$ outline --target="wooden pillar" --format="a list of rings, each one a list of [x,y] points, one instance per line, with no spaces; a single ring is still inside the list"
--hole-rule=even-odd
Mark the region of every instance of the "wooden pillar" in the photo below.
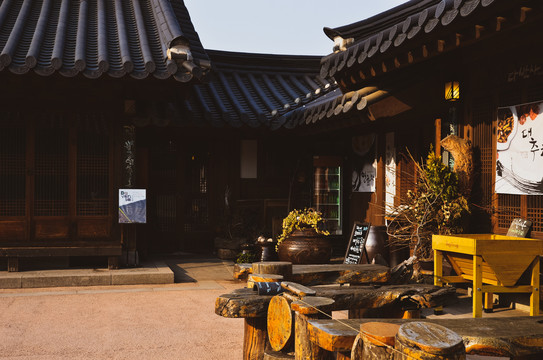
[[[245,318],[243,350],[243,360],[262,360],[264,356],[264,351],[267,338],[267,321],[266,317],[257,317],[253,318]]]
[[[531,280],[532,292],[530,296],[530,316],[535,316],[539,315],[539,308],[540,300],[539,290],[540,284],[540,257],[541,256],[537,255],[531,265],[532,273]]]
[[[482,256],[473,255],[473,287],[472,291],[473,309],[473,317],[475,318],[482,317]]]
[[[437,118],[439,119],[435,119],[435,152],[436,156],[441,156],[441,119]]]
[[[295,311],[295,360],[302,360],[312,359],[319,360],[332,360],[334,357],[333,353],[323,349],[311,342],[308,329],[308,319],[328,318],[319,311],[322,311],[331,316],[331,311],[329,310],[334,302],[332,299],[312,296],[302,298],[304,299],[300,301],[296,301],[291,304],[291,308]]]
[[[436,324],[423,322],[410,322],[401,325],[396,336],[395,343],[395,347],[396,351],[395,360],[406,360],[410,359],[427,360],[441,360],[445,359],[450,360],[466,360],[466,352],[462,337],[456,333],[442,326]]]
[[[443,280],[442,282],[443,274],[443,255],[442,251],[434,250],[434,285],[442,287],[443,285]],[[434,308],[434,314],[439,315],[443,313],[443,306],[439,306]],[[439,120],[437,118],[436,122]]]

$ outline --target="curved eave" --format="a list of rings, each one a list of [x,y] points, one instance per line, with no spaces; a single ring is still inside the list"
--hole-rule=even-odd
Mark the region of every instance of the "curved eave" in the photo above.
[[[339,79],[349,70],[356,69],[356,81],[362,81],[409,65],[415,62],[453,50],[459,47],[474,43],[506,28],[516,26],[520,23],[536,20],[541,18],[541,3],[534,0],[444,0],[429,6],[378,32],[350,45],[346,50],[337,52],[324,57],[321,62],[320,76]],[[540,11],[526,11],[524,10],[531,7]],[[508,21],[501,21],[505,15]]]

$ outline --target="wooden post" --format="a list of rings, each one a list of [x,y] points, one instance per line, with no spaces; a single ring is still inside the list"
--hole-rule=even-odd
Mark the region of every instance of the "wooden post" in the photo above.
[[[246,318],[245,317],[243,350],[243,360],[262,360],[264,355],[264,351],[267,338],[267,322],[265,317],[255,317],[253,318]]]
[[[532,292],[530,296],[530,316],[535,316],[539,315],[539,311],[540,297],[539,293],[540,281],[540,256],[537,254],[531,266],[532,272],[531,280]]]
[[[443,286],[443,280],[442,282],[443,272],[443,255],[442,251],[434,250],[434,285],[437,286]],[[434,308],[434,314],[437,315],[441,315],[443,312],[443,307],[441,306],[437,306],[439,307]],[[439,120],[437,118],[436,122]]]
[[[321,348],[317,345],[311,342],[307,324],[308,319],[316,319],[325,318],[327,317],[318,310],[320,310],[330,315],[331,311],[329,310],[334,302],[334,300],[327,298],[311,296],[312,297],[307,297],[300,301],[296,301],[291,304],[291,308],[295,311],[295,360],[302,360],[313,359],[318,360],[329,360],[333,359],[333,353]]]
[[[439,359],[456,360],[466,360],[466,352],[462,337],[456,333],[442,326],[433,323],[419,322],[410,322],[401,325],[396,336],[395,343],[395,349],[402,354],[396,353],[395,360],[402,360],[414,359],[425,360],[435,360]],[[370,359],[386,359],[384,358],[367,358]]]
[[[441,156],[441,119],[437,118],[436,120],[435,118],[435,152],[436,156]]]
[[[473,287],[472,291],[473,309],[473,317],[475,318],[482,317],[482,256],[473,255]]]

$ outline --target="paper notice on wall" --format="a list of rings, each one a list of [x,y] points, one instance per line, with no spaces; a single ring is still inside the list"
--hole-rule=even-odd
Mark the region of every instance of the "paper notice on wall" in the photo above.
[[[543,101],[532,103],[498,108],[497,131],[497,158],[495,192],[505,194],[536,195],[543,195]]]
[[[119,223],[146,223],[146,189],[119,189]]]
[[[375,182],[377,171],[376,148],[375,134],[367,134],[352,138],[352,145],[354,154],[352,164],[353,169],[352,176],[352,192],[375,192]]]

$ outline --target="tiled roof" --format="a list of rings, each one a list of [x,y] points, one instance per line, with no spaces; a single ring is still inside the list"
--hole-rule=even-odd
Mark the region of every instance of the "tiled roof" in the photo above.
[[[311,56],[292,56],[237,53],[217,51],[208,51],[213,65],[213,72],[208,76],[209,82],[204,84],[195,84],[192,94],[184,102],[184,108],[191,114],[193,119],[206,119],[207,122],[216,126],[232,126],[264,127],[275,129],[285,126],[292,110],[302,108],[313,100],[323,97],[338,86],[319,76],[320,58]]]
[[[430,39],[435,40],[435,52],[439,53],[456,48],[474,37],[478,32],[475,22],[494,16],[494,27],[496,27],[496,16],[504,16],[499,11],[505,12],[514,8],[518,10],[526,4],[541,6],[540,1],[521,0],[411,0],[403,5],[377,16],[364,21],[333,29],[324,29],[328,36],[346,39],[351,38],[352,42],[346,41],[344,49],[324,57],[322,61],[321,76],[337,78],[337,74],[352,68],[360,69],[365,66],[376,63],[382,67],[378,61],[387,57],[392,57],[411,51],[422,54],[421,59],[427,56],[428,52],[434,49],[423,48]],[[467,26],[464,30],[469,30],[469,36],[454,38],[454,32]],[[397,57],[389,68],[399,68],[413,61],[411,58],[403,63],[399,62]],[[500,9],[496,14],[484,11],[491,8]]]
[[[136,78],[144,78],[151,74],[158,78],[166,78],[173,76],[182,81],[187,81],[197,69],[209,67],[209,60],[194,29],[182,0],[0,0],[0,70],[8,69],[17,74],[24,74],[31,70],[41,75],[50,75],[56,72],[69,77],[81,74],[90,78],[98,78],[104,74],[114,77],[129,75]],[[194,58],[187,58],[187,62],[168,60],[168,50],[176,46],[184,47]]]

